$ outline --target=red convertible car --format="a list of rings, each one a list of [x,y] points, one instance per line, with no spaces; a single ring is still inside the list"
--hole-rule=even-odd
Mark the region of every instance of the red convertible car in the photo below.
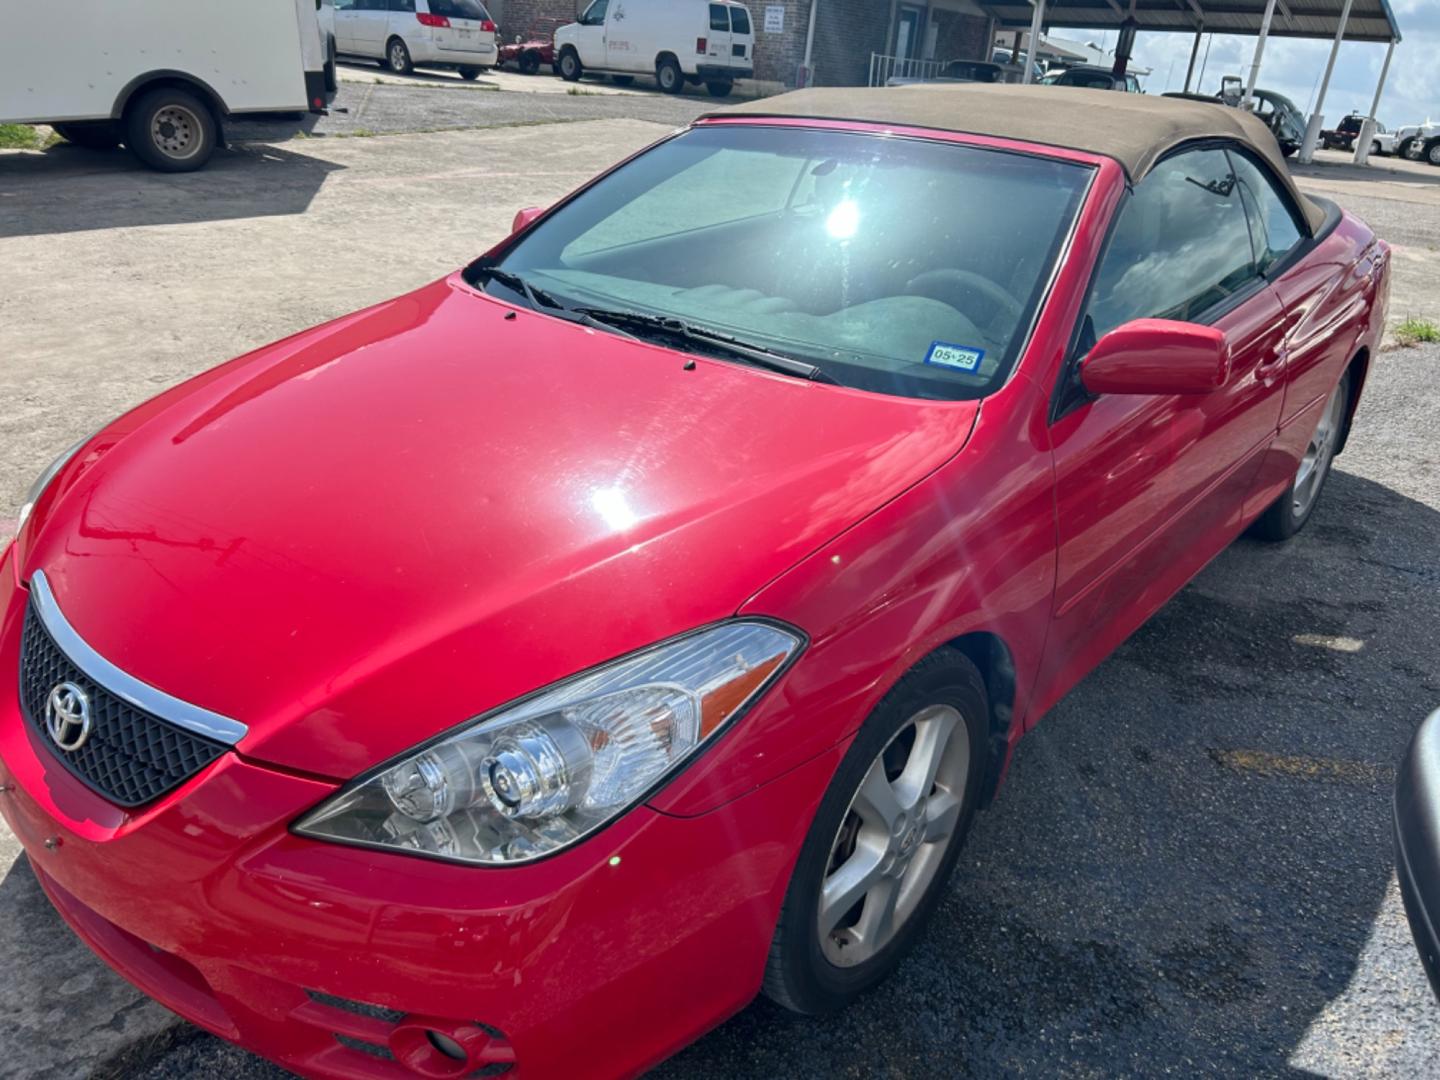
[[[0,807],[58,912],[112,967],[176,1012],[301,1074],[320,1077],[623,1076],[645,1070],[765,993],[804,1014],[839,1009],[893,970],[938,904],[976,810],[992,802],[1017,742],[1059,698],[1245,529],[1281,541],[1306,525],[1347,436],[1384,326],[1390,253],[1361,221],[1296,191],[1269,132],[1253,117],[1214,105],[1094,91],[984,86],[800,92],[709,116],[614,168],[548,210],[521,212],[512,235],[462,272],[233,361],[145,403],[65,454],[37,482],[0,569],[0,684]]]
[[[542,66],[555,68],[554,33],[559,27],[573,20],[557,19],[542,19],[523,35],[517,35],[513,42],[500,46],[497,65],[502,68],[513,62],[522,74],[531,75],[538,74]]]

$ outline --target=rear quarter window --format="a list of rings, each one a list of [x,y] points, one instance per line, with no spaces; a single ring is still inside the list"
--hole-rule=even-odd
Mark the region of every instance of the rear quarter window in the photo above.
[[[733,5],[730,9],[731,21],[731,27],[734,33],[747,35],[752,33],[749,13],[746,8]]]

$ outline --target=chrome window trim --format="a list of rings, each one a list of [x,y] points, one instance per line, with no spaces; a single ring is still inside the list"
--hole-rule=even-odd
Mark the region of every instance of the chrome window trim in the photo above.
[[[167,723],[218,742],[233,746],[246,736],[249,727],[240,722],[189,703],[159,690],[121,670],[94,650],[65,619],[43,572],[37,569],[31,577],[30,592],[37,616],[58,647],[75,666],[102,689]]]

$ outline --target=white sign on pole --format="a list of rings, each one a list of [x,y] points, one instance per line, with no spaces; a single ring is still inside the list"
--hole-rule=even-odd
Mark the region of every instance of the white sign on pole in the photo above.
[[[764,32],[769,33],[782,33],[784,29],[785,6],[781,5],[766,5],[764,16]]]

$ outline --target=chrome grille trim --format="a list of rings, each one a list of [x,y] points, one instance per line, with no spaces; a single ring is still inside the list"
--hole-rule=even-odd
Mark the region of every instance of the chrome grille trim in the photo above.
[[[62,614],[43,572],[36,569],[30,580],[31,599],[41,623],[64,655],[90,679],[105,690],[133,706],[177,727],[232,747],[248,734],[248,725],[184,701],[155,688],[121,670],[89,646]]]

